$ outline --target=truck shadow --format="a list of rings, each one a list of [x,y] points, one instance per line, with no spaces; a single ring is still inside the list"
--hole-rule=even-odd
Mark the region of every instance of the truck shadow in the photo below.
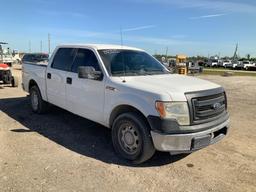
[[[0,109],[10,117],[22,124],[25,128],[13,129],[11,131],[23,134],[30,132],[36,132],[45,137],[62,146],[80,154],[108,163],[127,166],[146,167],[160,166],[176,162],[187,156],[188,155],[182,155],[170,156],[169,153],[165,153],[157,152],[151,160],[139,165],[131,165],[116,155],[112,146],[111,139],[111,131],[103,126],[86,119],[80,117],[62,109],[53,106],[48,113],[43,115],[38,115],[33,113],[30,108],[28,98],[26,97],[16,98],[0,99]]]

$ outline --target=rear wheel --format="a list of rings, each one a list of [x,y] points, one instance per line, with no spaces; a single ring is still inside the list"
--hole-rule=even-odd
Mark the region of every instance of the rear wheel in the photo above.
[[[155,151],[151,137],[150,133],[149,128],[142,117],[138,114],[134,113],[125,113],[118,116],[115,120],[113,124],[112,131],[112,139],[113,145],[115,150],[119,155],[132,163],[137,164],[141,163],[151,158]]]
[[[45,113],[48,107],[48,103],[43,100],[39,89],[37,86],[34,86],[30,88],[30,101],[31,107],[33,111],[34,112],[40,114]]]

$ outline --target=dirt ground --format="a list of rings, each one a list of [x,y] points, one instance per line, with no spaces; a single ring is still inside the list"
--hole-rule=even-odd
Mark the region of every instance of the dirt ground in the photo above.
[[[138,166],[132,166],[116,156],[112,147],[110,130],[88,120],[81,118],[61,109],[54,107],[46,115],[37,115],[32,113],[25,93],[21,88],[1,87],[0,92],[0,192],[11,191],[33,192],[40,191],[113,191],[168,191],[183,192],[187,191],[194,192],[216,191],[225,192],[237,192],[256,191],[256,77],[235,77],[203,76],[200,77],[223,85],[227,92],[229,109],[231,117],[231,127],[228,136],[221,142],[189,155],[171,156],[167,153],[157,153],[150,161]],[[21,70],[14,70],[16,74],[21,75]]]

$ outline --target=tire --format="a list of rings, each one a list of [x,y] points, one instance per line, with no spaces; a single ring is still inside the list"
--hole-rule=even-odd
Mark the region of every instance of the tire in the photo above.
[[[118,116],[114,121],[112,128],[112,138],[113,146],[117,154],[128,161],[133,164],[139,164],[144,162],[150,159],[154,155],[155,151],[152,140],[149,128],[145,122],[144,118],[138,114],[129,112],[130,113],[125,113]]]
[[[32,86],[30,89],[30,102],[33,113],[34,112],[38,114],[42,114],[46,112],[48,108],[48,103],[43,100],[39,89],[37,86]]]
[[[11,79],[11,83],[12,87],[18,87],[19,82],[18,77],[14,76],[12,76]]]

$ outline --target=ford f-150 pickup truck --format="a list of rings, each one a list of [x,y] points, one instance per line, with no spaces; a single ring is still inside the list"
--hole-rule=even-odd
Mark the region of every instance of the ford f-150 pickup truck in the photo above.
[[[22,77],[24,90],[29,93],[32,110],[36,113],[44,113],[50,103],[73,113],[96,122],[112,130],[112,141],[115,151],[122,157],[133,163],[141,163],[151,158],[156,150],[168,152],[172,154],[189,153],[203,148],[220,140],[227,134],[229,126],[229,116],[227,110],[227,100],[225,91],[221,86],[198,78],[170,73],[164,66],[153,57],[141,49],[115,45],[68,45],[58,46],[53,53],[48,64],[23,63]]]

